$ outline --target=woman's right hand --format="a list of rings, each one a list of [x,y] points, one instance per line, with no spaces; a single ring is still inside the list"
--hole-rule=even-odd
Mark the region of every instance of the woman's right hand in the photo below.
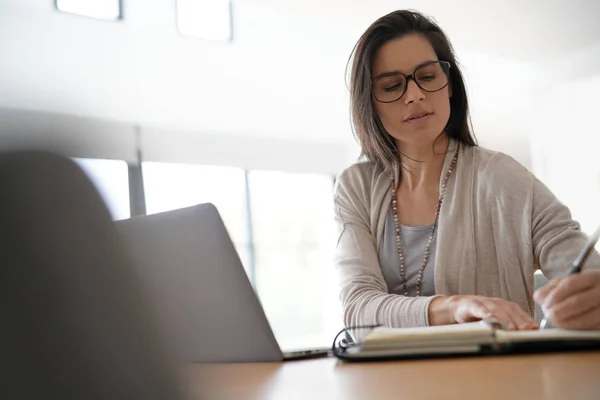
[[[503,299],[472,295],[456,295],[448,297],[443,296],[433,299],[429,308],[429,317],[430,325],[437,325],[472,322],[484,319],[492,318],[497,320],[501,323],[509,330],[534,330],[540,328],[535,320],[515,303]]]

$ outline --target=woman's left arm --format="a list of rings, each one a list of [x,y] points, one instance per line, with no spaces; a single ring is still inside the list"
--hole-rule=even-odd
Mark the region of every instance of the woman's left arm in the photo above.
[[[578,223],[572,220],[571,214],[567,207],[560,202],[542,182],[534,177],[532,207],[532,235],[534,255],[536,261],[546,276],[553,279],[545,286],[534,293],[534,299],[542,308],[547,318],[557,327],[569,329],[600,329],[600,253],[593,251],[583,268],[583,272],[573,276],[564,276],[584,245],[588,237],[580,230]]]

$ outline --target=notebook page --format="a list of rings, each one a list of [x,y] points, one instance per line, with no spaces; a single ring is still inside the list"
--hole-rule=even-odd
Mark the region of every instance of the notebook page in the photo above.
[[[461,341],[461,342],[483,338],[491,338],[495,330],[484,322],[474,322],[472,323],[445,325],[428,327],[410,328],[395,328],[379,327],[374,329],[364,340],[363,345],[382,344],[389,344],[394,343],[406,345],[412,343],[420,343],[447,341]]]
[[[497,330],[495,334],[497,342],[505,343],[512,342],[523,342],[527,341],[531,342],[553,340],[600,340],[600,331],[585,331],[567,330],[555,328],[551,329],[522,331],[507,331]]]

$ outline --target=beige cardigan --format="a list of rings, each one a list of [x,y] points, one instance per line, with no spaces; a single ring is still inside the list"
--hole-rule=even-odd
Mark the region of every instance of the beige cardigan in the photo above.
[[[434,271],[436,295],[474,294],[501,298],[515,302],[533,316],[535,310],[532,296],[536,264],[549,279],[563,275],[568,269],[587,238],[572,219],[569,210],[530,172],[509,156],[481,148],[461,145],[456,168],[450,178],[440,214]],[[338,177],[334,194],[335,214],[338,237],[334,260],[340,279],[340,294],[346,326],[381,324],[394,327],[428,326],[428,306],[433,297],[407,297],[389,293],[378,262],[385,220],[391,201],[390,174],[369,162],[362,162],[347,168]],[[451,141],[446,155],[441,177],[445,175],[457,145],[457,141]],[[585,268],[600,268],[600,255],[594,252],[587,262]],[[399,173],[397,167],[394,173],[397,181]]]

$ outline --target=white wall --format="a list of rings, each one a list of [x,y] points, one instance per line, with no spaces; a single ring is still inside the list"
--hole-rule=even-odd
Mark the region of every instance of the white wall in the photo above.
[[[313,142],[283,138],[242,135],[199,134],[192,130],[148,128],[129,123],[35,111],[0,108],[0,150],[36,149],[54,151],[70,157],[124,160],[129,163],[141,161],[187,163],[238,167],[245,169],[279,170],[292,172],[336,174],[347,165],[355,161],[357,155],[354,147],[337,143]]]
[[[84,117],[26,110],[19,110],[0,107],[0,150],[30,150],[34,149],[52,151],[72,157],[91,158],[100,158],[122,160],[132,163],[137,161],[138,141],[136,135],[136,126],[127,123]]]
[[[272,153],[279,151],[298,152],[281,165],[265,162],[264,140],[242,140],[248,155],[246,159],[262,160],[258,166],[298,170],[337,171],[349,162],[344,144],[351,141],[344,76],[345,58],[350,49],[340,48],[337,54],[315,45],[320,36],[334,34],[332,27],[321,24],[307,30],[307,20],[290,16],[283,18],[267,6],[245,2],[235,3],[235,41],[230,44],[205,42],[180,35],[176,27],[174,0],[151,1],[133,0],[125,2],[125,21],[115,23],[90,19],[56,12],[50,0],[8,0],[0,4],[0,37],[12,40],[0,40],[0,88],[0,106],[75,115],[135,125],[150,131],[148,140],[156,144],[157,132],[163,132],[162,145],[166,150],[173,136],[188,137],[190,132],[198,136],[218,137],[228,142],[240,142],[239,137],[275,137],[282,140],[270,147]],[[339,150],[327,159],[311,158],[310,165],[290,165],[291,160],[331,152],[332,142],[338,144]],[[202,162],[207,158],[200,147],[197,158],[185,157],[187,161]],[[168,153],[174,155],[186,144],[179,142]],[[298,148],[297,141],[313,144],[310,150]],[[118,158],[116,154],[101,154],[105,158]]]
[[[585,76],[573,81],[559,82],[555,86],[539,92],[532,114],[530,129],[532,143],[534,172],[571,210],[574,218],[580,222],[583,230],[591,234],[600,224],[600,126],[598,94],[600,90],[600,72],[592,76]]]
[[[290,16],[283,18],[270,8],[249,2],[237,2],[235,9],[235,40],[232,44],[212,43],[181,36],[176,29],[174,0],[131,0],[125,2],[125,21],[114,23],[83,18],[54,11],[50,0],[7,0],[0,7],[0,36],[12,40],[2,40],[0,46],[3,61],[0,66],[1,106],[20,107],[155,125],[222,133],[306,137],[314,141],[339,136],[339,131],[347,129],[344,77],[344,62],[350,48],[340,48],[337,53],[318,46],[318,37],[336,35],[332,27],[321,25],[306,26],[310,21]]]

